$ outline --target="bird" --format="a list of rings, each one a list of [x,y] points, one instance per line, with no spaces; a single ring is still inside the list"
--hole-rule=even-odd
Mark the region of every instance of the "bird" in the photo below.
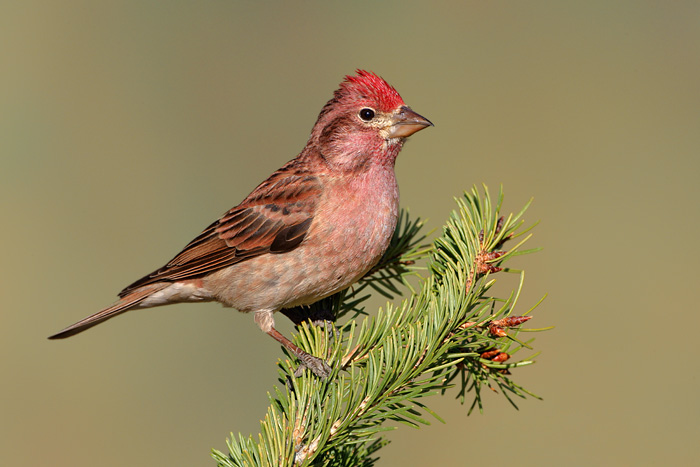
[[[245,313],[252,313],[259,328],[286,348],[317,376],[326,378],[331,370],[325,361],[302,350],[275,328],[274,314],[281,310],[311,304],[347,288],[360,279],[377,264],[388,247],[398,219],[399,193],[394,168],[397,156],[409,136],[434,124],[408,107],[395,89],[376,73],[359,69],[352,75],[347,75],[321,111],[303,150],[259,185],[240,203],[210,225],[168,263],[123,289],[116,303],[83,319],[53,335],[49,339],[67,338],[130,310],[187,302],[217,302]]]

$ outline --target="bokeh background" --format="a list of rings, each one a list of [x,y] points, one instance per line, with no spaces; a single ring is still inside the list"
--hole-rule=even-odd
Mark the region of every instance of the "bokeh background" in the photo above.
[[[390,435],[379,465],[479,465],[508,462],[524,466],[563,465],[692,465],[700,455],[697,286],[700,129],[700,3],[695,1],[479,2],[149,2],[25,1],[0,5],[0,205],[2,220],[0,382],[0,466],[214,465],[208,450],[223,449],[229,432],[257,433],[275,377],[280,348],[258,330],[251,318],[212,304],[178,306],[128,314],[67,341],[49,342],[46,336],[110,303],[122,287],[167,261],[194,236],[302,148],[318,112],[342,78],[359,66],[379,73],[400,91],[406,102],[437,125],[411,138],[396,165],[403,205],[438,228],[454,206],[452,198],[474,184],[505,185],[506,209],[517,210],[532,196],[535,200],[525,219],[542,221],[529,245],[545,247],[541,253],[514,260],[528,272],[521,311],[549,293],[530,325],[557,329],[537,336],[538,363],[515,372],[516,380],[545,399],[523,401],[516,412],[501,395],[487,395],[485,413],[469,416],[452,395],[425,401],[447,421],[416,430],[402,426]]]

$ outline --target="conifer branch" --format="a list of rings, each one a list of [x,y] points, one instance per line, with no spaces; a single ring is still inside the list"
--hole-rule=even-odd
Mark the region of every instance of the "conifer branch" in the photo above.
[[[324,381],[305,371],[295,378],[296,364],[287,359],[279,363],[280,385],[270,397],[271,402],[257,438],[232,435],[227,443],[229,455],[214,450],[213,456],[221,467],[247,466],[372,466],[376,460],[373,456],[386,442],[379,436],[381,432],[394,429],[397,422],[416,427],[429,424],[428,416],[443,421],[420,400],[426,396],[445,393],[449,388],[457,386],[457,397],[465,404],[468,395],[473,396],[468,413],[477,407],[483,410],[481,392],[484,387],[499,391],[515,406],[515,397],[536,396],[510,379],[510,370],[532,364],[534,356],[514,362],[506,362],[522,348],[531,349],[532,339],[522,342],[518,337],[519,327],[530,319],[531,309],[519,316],[513,314],[523,285],[524,273],[504,266],[513,256],[537,251],[520,248],[532,236],[521,218],[529,203],[516,215],[501,216],[502,189],[494,204],[485,186],[483,195],[475,188],[457,200],[457,207],[431,247],[423,246],[422,221],[412,220],[403,211],[390,247],[378,265],[354,287],[314,304],[303,312],[312,315],[329,310],[338,318],[352,315],[348,321],[329,333],[326,326],[314,326],[307,321],[299,323],[295,343],[311,354],[325,357],[333,370]],[[400,295],[402,288],[409,288],[411,295],[398,305],[389,304],[375,314],[357,318],[364,313],[363,303],[373,290],[390,298]],[[500,271],[519,274],[518,285],[507,298],[491,297],[488,293]],[[416,261],[429,255],[428,277],[420,277]],[[409,281],[410,277],[419,277],[419,291]]]

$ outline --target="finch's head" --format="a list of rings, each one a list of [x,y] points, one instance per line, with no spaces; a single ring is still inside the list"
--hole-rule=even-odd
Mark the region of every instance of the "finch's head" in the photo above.
[[[355,75],[348,75],[335,92],[333,97],[323,108],[312,134],[312,140],[317,137],[323,154],[330,157],[343,165],[352,165],[363,164],[367,156],[380,157],[385,154],[392,164],[405,138],[420,130],[433,125],[429,120],[414,112],[406,105],[397,91],[383,79],[374,73],[358,69]]]
[[[389,113],[400,107],[405,105],[404,101],[396,90],[383,79],[374,73],[363,70],[357,70],[355,75],[347,75],[344,81],[340,84],[340,88],[335,92],[335,97],[341,100],[348,100],[359,105],[372,106],[375,111]]]

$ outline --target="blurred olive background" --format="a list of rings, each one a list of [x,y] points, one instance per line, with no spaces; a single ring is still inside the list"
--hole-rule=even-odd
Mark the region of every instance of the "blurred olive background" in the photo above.
[[[209,449],[226,450],[225,439],[231,431],[256,434],[268,404],[266,394],[275,384],[279,346],[257,330],[252,318],[213,304],[185,305],[131,313],[66,341],[50,342],[45,337],[111,303],[120,288],[165,263],[205,227],[302,148],[319,111],[345,74],[362,67],[379,73],[398,89],[408,104],[436,124],[411,138],[396,164],[403,205],[439,228],[453,207],[453,197],[475,184],[504,185],[507,210],[517,210],[531,197],[536,198],[525,219],[541,221],[529,246],[544,246],[542,253],[514,259],[513,266],[527,269],[526,289],[519,305],[523,312],[548,292],[530,327],[557,326],[537,336],[538,364],[514,372],[515,380],[544,398],[524,400],[515,411],[501,395],[485,394],[485,413],[472,415],[450,395],[425,401],[447,421],[417,430],[402,426],[391,434],[379,465],[457,465],[511,462],[521,465],[688,465],[697,461],[699,428],[697,314],[698,158],[700,151],[700,2],[684,2],[174,2],[4,2],[0,9],[0,187],[2,262],[0,465],[9,466],[213,465]],[[498,278],[512,287],[513,275]]]

